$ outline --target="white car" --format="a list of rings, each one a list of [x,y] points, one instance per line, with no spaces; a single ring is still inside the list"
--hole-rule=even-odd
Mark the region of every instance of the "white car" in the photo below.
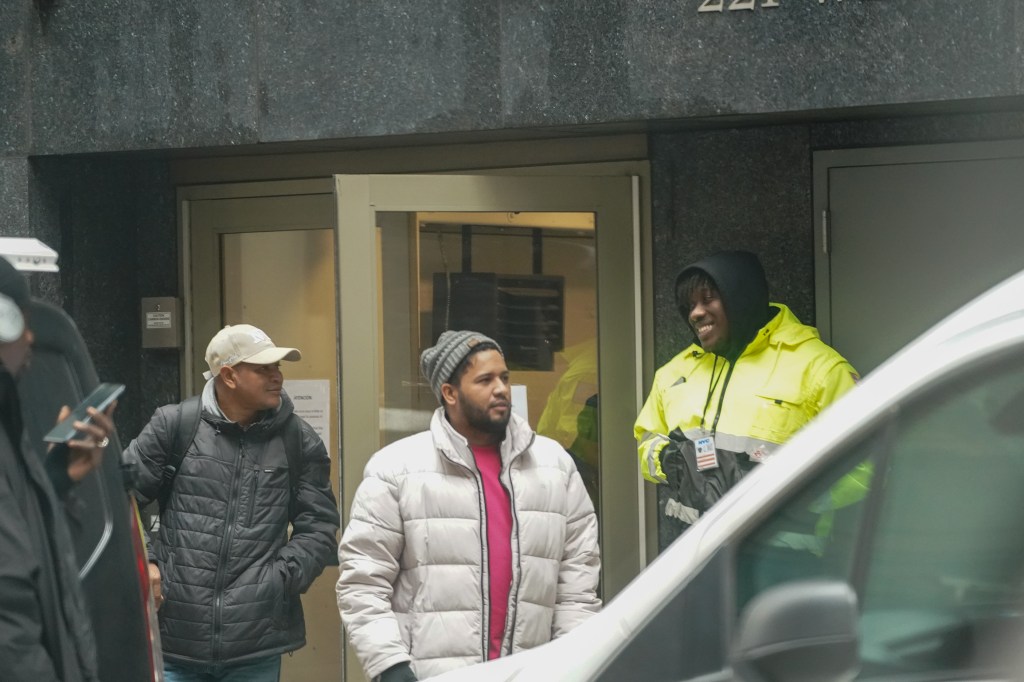
[[[886,362],[743,480],[594,617],[567,636],[537,649],[437,677],[440,682],[517,680],[722,682],[732,680],[825,682],[829,680],[1024,680],[1024,276],[1022,272],[974,300]],[[863,320],[884,335],[886,320]]]

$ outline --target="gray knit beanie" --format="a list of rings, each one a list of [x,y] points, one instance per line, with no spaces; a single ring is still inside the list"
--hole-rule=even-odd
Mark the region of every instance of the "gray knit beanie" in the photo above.
[[[424,350],[420,357],[420,370],[430,385],[431,389],[438,401],[442,403],[441,392],[441,386],[449,381],[456,368],[475,346],[485,342],[493,344],[502,353],[500,346],[491,338],[483,334],[472,331],[455,331],[449,330],[442,333],[434,346]]]

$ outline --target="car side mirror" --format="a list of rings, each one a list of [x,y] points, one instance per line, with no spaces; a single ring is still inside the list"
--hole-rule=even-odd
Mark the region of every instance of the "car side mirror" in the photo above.
[[[844,581],[806,580],[784,584],[770,589],[755,597],[742,612],[732,652],[732,666],[739,679],[748,682],[845,682],[854,678],[859,669],[858,607],[856,594]]]

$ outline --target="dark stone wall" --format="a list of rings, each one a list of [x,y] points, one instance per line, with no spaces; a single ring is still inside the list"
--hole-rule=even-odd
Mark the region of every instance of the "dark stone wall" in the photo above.
[[[43,158],[33,161],[31,221],[34,235],[59,251],[61,272],[36,286],[36,295],[62,306],[75,321],[86,342],[101,380],[124,383],[129,387],[114,416],[124,444],[137,434],[156,406],[177,400],[179,383],[178,352],[141,350],[140,327],[140,296],[178,295],[178,262],[174,195],[164,162],[102,158]]]
[[[0,236],[24,237],[32,235],[28,215],[30,172],[28,159],[21,157],[0,157]]]
[[[28,147],[29,76],[28,72],[30,39],[27,29],[32,2],[17,0],[13,2],[5,1],[0,9],[0,93],[0,157],[5,155],[24,154]],[[0,174],[0,189],[7,177]]]
[[[34,0],[6,0],[0,44],[0,153],[57,154],[351,138],[791,113],[1024,96],[1024,6],[1016,0],[961,1],[782,0],[779,7],[705,13],[696,11],[704,0],[606,0],[600,3],[523,0],[441,0],[425,3],[318,0],[233,3],[102,0],[56,3],[45,13]]]
[[[31,44],[32,89],[31,152],[38,154],[239,144],[258,141],[258,118],[256,99],[258,76],[254,3],[178,2],[103,0],[96,2],[62,2],[56,5],[45,22],[34,21],[26,28]]]
[[[813,237],[809,222],[811,211],[811,175],[808,126],[774,126],[770,127],[655,135],[651,139],[653,252],[655,283],[656,355],[659,365],[669,359],[691,340],[688,329],[676,310],[673,288],[675,275],[682,267],[721,249],[743,249],[758,252],[768,276],[772,298],[788,304],[801,319],[813,320]]]

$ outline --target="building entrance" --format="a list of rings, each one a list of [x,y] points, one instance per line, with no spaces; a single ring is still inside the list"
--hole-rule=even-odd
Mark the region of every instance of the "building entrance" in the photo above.
[[[235,196],[202,195],[225,188],[199,189],[181,205],[190,237],[193,387],[197,387],[206,340],[223,324],[245,321],[264,327],[277,343],[301,347],[307,367],[287,367],[287,378],[326,383],[330,392],[328,438],[344,521],[367,459],[383,445],[425,428],[437,403],[418,375],[418,353],[446,328],[475,328],[495,337],[503,345],[515,385],[514,407],[539,432],[558,440],[574,457],[599,512],[603,555],[602,594],[608,600],[643,567],[643,509],[631,431],[640,396],[637,242],[634,206],[637,183],[631,177],[385,176],[344,176],[327,181],[251,184],[226,188]],[[333,592],[338,570],[331,568],[316,582],[304,601],[310,645],[285,661],[283,680],[363,679],[354,656],[342,663],[342,637]]]

